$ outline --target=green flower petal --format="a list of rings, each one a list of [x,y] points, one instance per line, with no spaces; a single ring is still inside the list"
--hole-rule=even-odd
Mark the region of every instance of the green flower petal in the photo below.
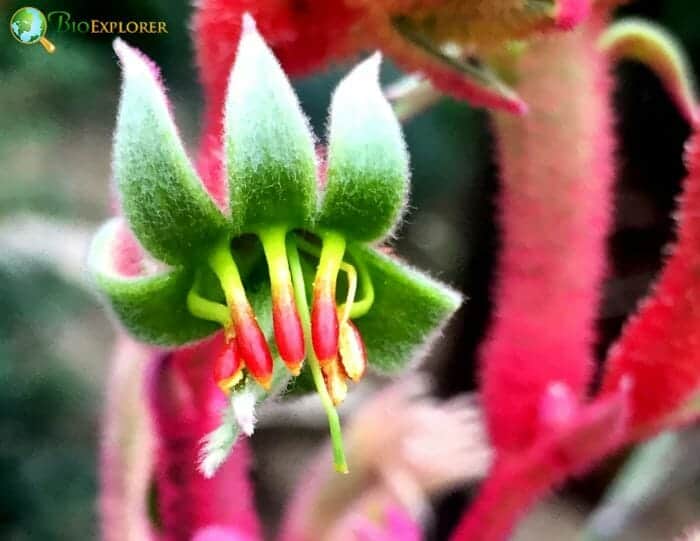
[[[372,279],[375,291],[375,299],[371,309],[366,315],[354,321],[364,340],[369,364],[380,372],[394,372],[409,363],[426,350],[431,341],[438,336],[443,326],[462,303],[462,296],[458,292],[399,261],[383,254],[372,248],[353,246],[350,253],[362,259]]]
[[[121,198],[121,203],[131,229],[144,247],[155,256],[170,264],[184,263],[222,233],[227,226],[226,220],[204,189],[186,154],[169,111],[167,101],[153,65],[139,52],[118,39],[114,43],[114,48],[121,61],[123,73],[123,85],[114,144],[114,172]]]
[[[310,227],[317,205],[315,150],[312,135],[292,88],[280,66],[256,29],[254,21],[246,14],[243,21],[243,31],[236,59],[229,82],[225,110],[225,147],[228,171],[230,200],[235,232],[254,232],[258,227],[274,224],[287,224],[291,227]]]
[[[127,330],[137,339],[150,343],[167,346],[178,345],[204,338],[218,329],[218,325],[193,317],[186,308],[186,298],[193,281],[193,270],[181,267],[144,273],[134,276],[126,275],[120,271],[118,263],[120,255],[127,248],[124,244],[126,226],[122,218],[115,218],[103,225],[96,235],[91,246],[88,264],[91,275],[118,318]]]
[[[389,234],[398,222],[407,199],[409,171],[409,159],[400,126],[390,105],[383,95],[378,78],[381,57],[377,53],[355,68],[338,86],[333,97],[331,108],[328,159],[327,183],[318,221],[319,227],[339,231],[351,239],[367,242],[377,240]]]

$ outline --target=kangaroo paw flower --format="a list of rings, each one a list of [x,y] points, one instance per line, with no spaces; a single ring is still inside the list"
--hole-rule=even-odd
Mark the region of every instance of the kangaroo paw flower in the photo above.
[[[405,366],[462,302],[458,293],[371,247],[389,236],[397,226],[406,203],[409,183],[408,156],[399,124],[378,83],[379,54],[361,63],[339,85],[332,99],[328,140],[327,181],[321,188],[313,136],[288,79],[249,16],[243,17],[236,61],[231,70],[219,125],[224,127],[221,160],[202,172],[221,171],[215,190],[198,175],[186,156],[153,62],[118,40],[114,44],[123,66],[124,80],[114,143],[115,175],[124,217],[111,220],[96,234],[88,262],[95,282],[127,330],[142,341],[165,346],[180,346],[222,332],[220,348],[213,350],[208,368],[224,403],[220,426],[204,438],[200,468],[209,478],[223,464],[239,433],[254,430],[254,406],[274,392],[304,393],[302,370],[308,370],[328,416],[338,470],[347,472],[336,406],[348,393],[348,381],[359,381],[368,366],[387,373]],[[217,134],[206,133],[206,144]]]

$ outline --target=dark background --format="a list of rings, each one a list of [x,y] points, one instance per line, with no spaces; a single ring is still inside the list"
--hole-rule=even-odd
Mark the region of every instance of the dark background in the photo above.
[[[43,539],[62,540],[87,539],[96,537],[96,449],[106,363],[113,332],[109,321],[88,290],[75,258],[98,223],[110,214],[110,147],[119,87],[119,73],[110,37],[49,32],[59,50],[49,57],[40,46],[22,47],[6,31],[0,34],[0,539],[17,540]],[[482,337],[489,315],[489,291],[498,236],[493,221],[493,199],[498,189],[486,114],[445,98],[438,105],[405,125],[413,163],[412,208],[396,246],[398,251],[416,265],[459,287],[470,299],[430,361],[440,392],[446,395],[474,387],[473,350]],[[683,173],[682,148],[689,131],[654,76],[640,65],[619,65],[616,104],[621,145],[615,228],[609,242],[611,266],[600,317],[598,350],[602,354],[660,267],[662,249],[673,237],[671,216]],[[40,10],[69,10],[74,18],[166,20],[170,32],[163,36],[137,35],[130,39],[161,66],[183,135],[193,149],[199,130],[201,99],[188,32],[189,4],[165,0],[105,2],[69,1],[35,3]],[[635,1],[621,11],[645,16],[665,24],[685,45],[697,73],[700,69],[700,8],[695,0]],[[295,81],[303,105],[318,133],[322,134],[331,90],[347,67],[338,67],[316,77]],[[590,506],[598,498],[612,466],[599,475],[571,485],[565,494],[566,499]],[[440,503],[435,537],[441,540],[464,496],[453,494]],[[6,20],[26,2],[8,2],[0,10]],[[280,497],[269,499],[270,486],[261,485],[261,501],[266,505],[278,504]],[[673,496],[694,502],[696,514],[700,507],[700,493]],[[256,444],[264,462],[269,433]],[[387,80],[397,74],[388,66]]]

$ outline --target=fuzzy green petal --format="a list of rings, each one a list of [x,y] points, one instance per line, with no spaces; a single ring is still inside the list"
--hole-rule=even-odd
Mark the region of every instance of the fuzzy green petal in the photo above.
[[[90,272],[96,284],[123,325],[135,338],[149,343],[166,346],[179,345],[206,337],[218,329],[218,325],[193,317],[186,308],[186,298],[193,281],[193,270],[183,267],[178,267],[136,276],[127,276],[117,270],[116,259],[121,249],[119,232],[125,225],[121,218],[115,218],[103,225],[96,235],[91,246],[88,264]]]
[[[118,39],[113,45],[121,61],[123,73],[123,84],[114,143],[114,172],[124,212],[132,230],[141,243],[151,254],[170,264],[182,264],[202,250],[226,229],[227,221],[203,187],[186,154],[169,111],[168,104],[154,66],[145,56]]]
[[[399,122],[379,85],[379,66],[381,57],[377,53],[356,67],[338,86],[332,99],[330,120],[327,181],[318,221],[320,228],[342,232],[350,239],[367,242],[380,239],[390,233],[399,220],[407,199],[409,172],[409,159]]]
[[[235,233],[256,231],[260,227],[276,223],[297,227],[310,227],[316,210],[317,199],[316,180],[316,160],[312,134],[292,88],[276,59],[257,31],[253,20],[246,14],[243,21],[243,31],[235,63],[230,77],[225,108],[225,150],[227,162],[230,201]]]
[[[360,332],[364,341],[370,366],[383,373],[395,372],[425,352],[433,340],[438,337],[443,326],[460,306],[463,299],[458,292],[403,263],[372,248],[355,246],[350,248],[353,256],[361,257],[371,277],[375,292],[375,299],[371,309],[366,315],[354,321]]]

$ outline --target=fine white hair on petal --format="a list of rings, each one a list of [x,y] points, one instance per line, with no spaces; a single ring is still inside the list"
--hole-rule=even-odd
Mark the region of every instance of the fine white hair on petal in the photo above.
[[[231,401],[234,414],[236,421],[242,432],[248,436],[253,434],[256,422],[255,410],[256,402],[256,396],[252,391],[244,390],[234,394]]]

